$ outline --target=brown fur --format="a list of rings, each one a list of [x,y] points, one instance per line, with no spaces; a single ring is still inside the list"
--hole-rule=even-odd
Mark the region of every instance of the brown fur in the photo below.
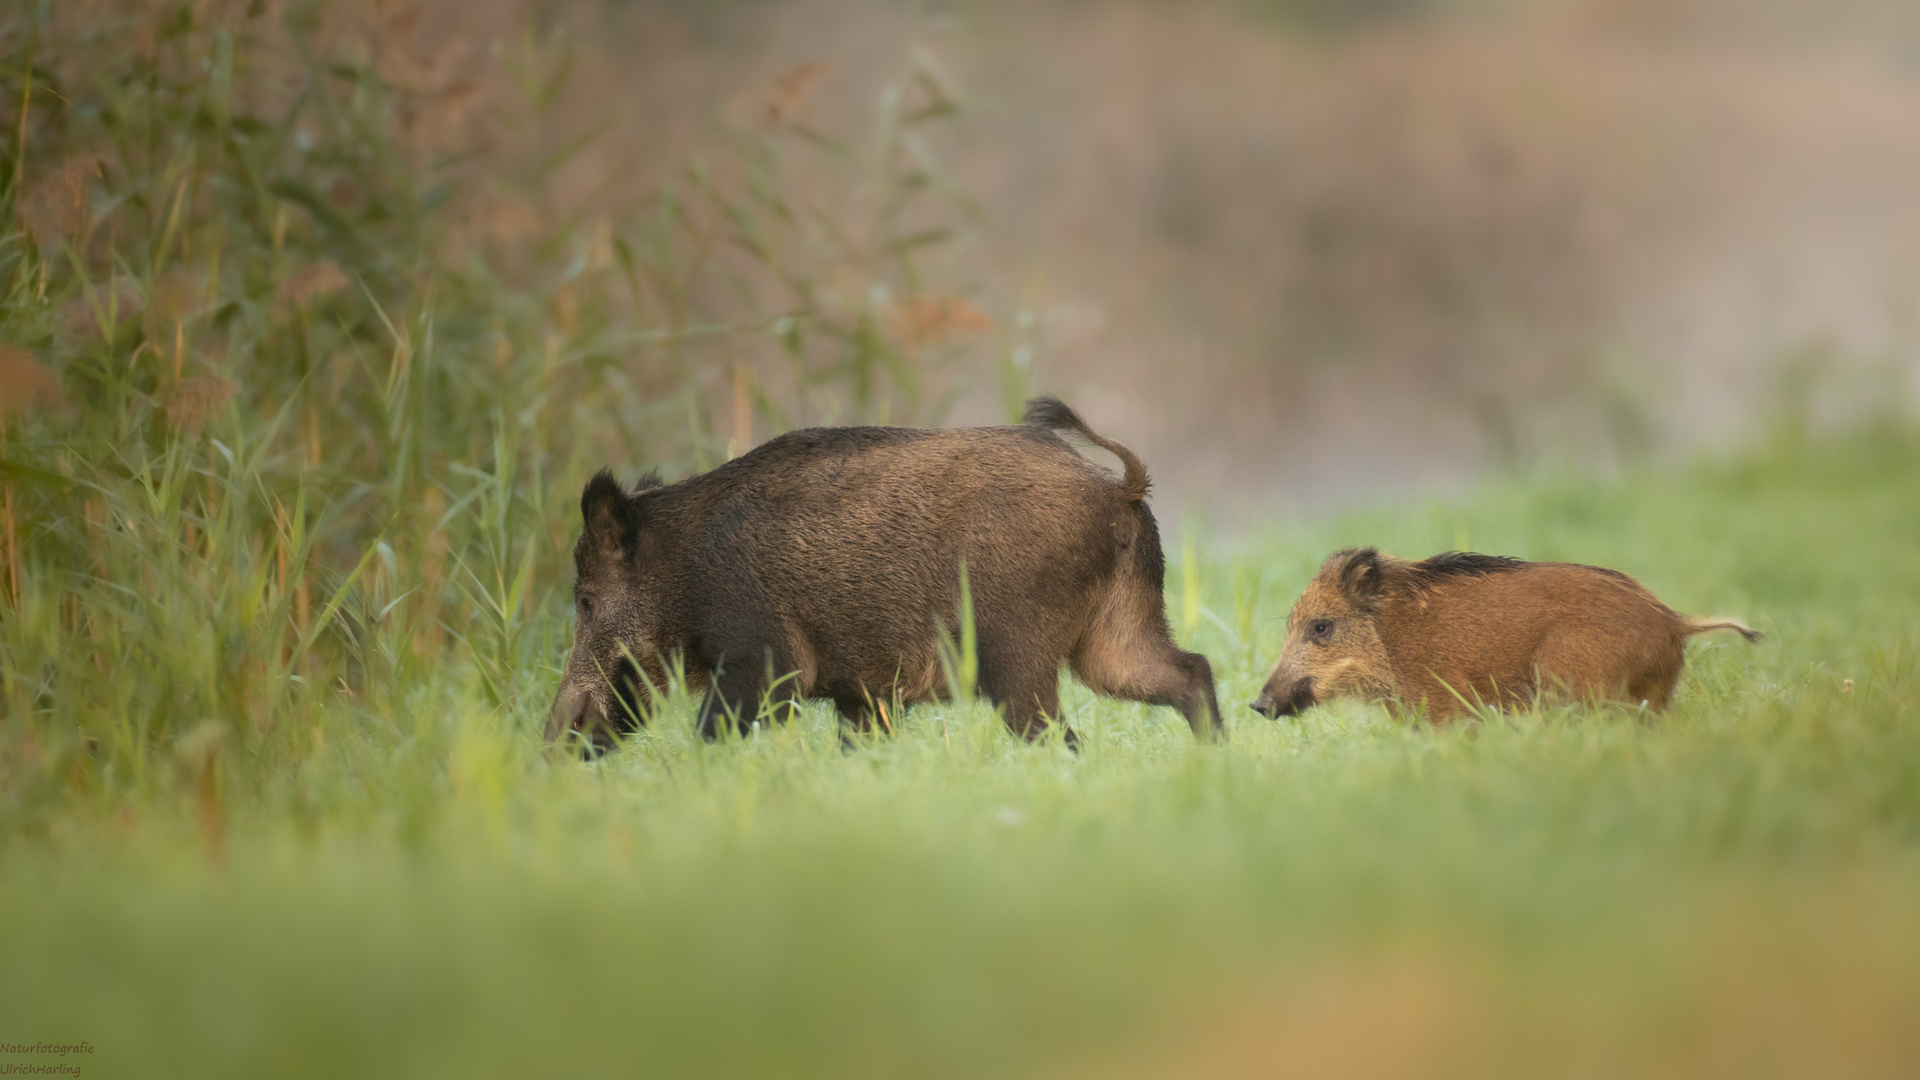
[[[1450,552],[1416,563],[1367,549],[1342,550],[1328,559],[1289,614],[1285,646],[1253,709],[1272,718],[1340,696],[1386,699],[1443,720],[1481,704],[1500,706],[1528,703],[1545,696],[1633,701],[1658,712],[1668,705],[1684,662],[1685,637],[1711,629],[1734,629],[1753,642],[1761,635],[1735,621],[1692,619],[1674,612],[1634,580],[1616,571],[1570,563],[1532,563],[1503,557]]]
[[[978,691],[1000,706],[1012,730],[1032,739],[1058,718],[1058,670],[1065,663],[1095,692],[1179,708],[1198,735],[1219,731],[1211,668],[1204,657],[1177,649],[1169,635],[1162,594],[1164,560],[1156,524],[1144,501],[1147,471],[1127,448],[1098,436],[1058,400],[1037,399],[1022,426],[932,431],[867,427],[795,430],[705,474],[662,487],[655,479],[629,494],[603,471],[582,492],[584,531],[575,549],[579,611],[575,646],[545,730],[550,742],[576,730],[601,746],[644,716],[649,684],[659,686],[676,657],[702,698],[700,727],[710,738],[729,717],[752,720],[763,700],[830,699],[854,728],[892,722],[890,701],[921,702],[947,692],[940,643],[958,627],[958,568],[965,560],[977,633]],[[1070,431],[1116,454],[1125,468],[1120,481],[1073,450],[1054,430]]]

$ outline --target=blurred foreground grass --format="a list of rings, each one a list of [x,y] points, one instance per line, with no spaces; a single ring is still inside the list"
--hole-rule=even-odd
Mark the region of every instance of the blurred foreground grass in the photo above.
[[[1329,548],[1361,540],[1417,556],[1452,545],[1621,566],[1682,610],[1740,612],[1772,635],[1766,645],[1697,641],[1673,713],[1651,723],[1627,710],[1556,710],[1439,730],[1398,724],[1377,707],[1333,706],[1281,724],[1236,714],[1228,746],[1196,746],[1174,713],[1068,694],[1085,752],[1018,745],[977,707],[916,708],[900,735],[842,755],[828,709],[739,741],[707,746],[692,735],[686,701],[599,765],[544,761],[535,728],[554,669],[528,672],[517,704],[490,709],[476,671],[451,661],[382,701],[318,714],[311,751],[226,804],[199,786],[116,794],[75,781],[57,811],[7,836],[0,887],[0,1011],[7,1039],[92,1042],[86,1075],[1339,1075],[1896,1075],[1920,1054],[1920,819],[1920,484],[1920,438],[1889,431],[1818,446],[1790,439],[1751,460],[1609,481],[1514,483],[1454,505],[1388,509],[1195,560],[1190,607],[1174,573],[1169,606],[1222,671],[1222,701],[1244,702],[1262,677],[1290,599]]]
[[[669,1075],[1893,1075],[1920,1056],[1919,830],[1920,434],[1897,422],[1822,441],[1790,425],[1747,459],[1612,480],[1519,480],[1451,506],[1394,507],[1231,549],[1194,542],[1168,578],[1179,635],[1214,658],[1233,723],[1228,746],[1197,747],[1175,714],[1067,694],[1085,752],[1019,745],[977,707],[918,708],[898,736],[841,754],[829,713],[711,747],[691,736],[687,701],[598,765],[544,759],[535,732],[566,648],[565,564],[575,484],[603,463],[686,474],[769,430],[803,422],[937,416],[940,362],[968,335],[992,339],[1006,400],[1017,408],[1032,370],[1021,316],[995,322],[938,283],[965,278],[936,132],[959,108],[927,62],[883,93],[872,140],[861,148],[802,127],[803,68],[647,205],[595,218],[548,200],[543,178],[581,139],[546,109],[570,62],[557,33],[490,51],[479,89],[415,49],[404,13],[313,4],[69,7],[42,2],[0,15],[0,245],[0,1066],[78,1066],[86,1076]],[[1686,612],[1741,614],[1773,635],[1766,646],[1699,640],[1671,716],[1559,710],[1434,731],[1348,704],[1275,725],[1243,712],[1277,645],[1287,604],[1329,550],[1352,542],[1417,556],[1452,547],[1616,565]],[[554,144],[473,159],[456,139],[480,94],[496,127]],[[92,1045],[64,1059],[7,1051],[13,1042]]]

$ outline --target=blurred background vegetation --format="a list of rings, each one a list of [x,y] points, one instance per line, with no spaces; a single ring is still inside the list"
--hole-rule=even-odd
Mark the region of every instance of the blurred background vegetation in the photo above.
[[[809,96],[820,125],[850,133],[869,121],[877,92],[917,47],[937,58],[965,112],[946,165],[982,211],[970,238],[983,260],[947,282],[1005,329],[1031,331],[1024,356],[1040,380],[1132,434],[1161,477],[1166,512],[1238,530],[1391,494],[1458,486],[1487,470],[1551,457],[1601,467],[1681,455],[1749,440],[1775,409],[1783,370],[1820,365],[1828,398],[1891,380],[1912,401],[1916,225],[1906,195],[1920,158],[1914,77],[1920,30],[1909,4],[1867,0],[1834,3],[1598,0],[953,4],[756,0],[689,7],[587,5],[566,16],[574,33],[621,44],[613,60],[583,54],[567,109],[584,120],[620,110],[619,133],[585,150],[561,183],[576,192],[646,191],[706,142],[753,87],[812,60],[835,65]],[[989,337],[966,354],[953,421],[991,421],[1002,411],[1004,343]],[[1811,402],[1832,423],[1854,402]]]
[[[550,1035],[584,1018],[630,1040],[570,1042],[569,1067],[612,1068],[651,1047],[692,1074],[757,1069],[974,1074],[1053,1069],[1054,1039],[1097,1041],[1163,1007],[1176,1017],[1168,1076],[1200,1056],[1228,1074],[1267,1062],[1275,1011],[1303,1069],[1341,1076],[1374,1017],[1394,1028],[1369,1075],[1411,1075],[1501,1025],[1539,1022],[1589,1050],[1628,1030],[1620,1061],[1682,1073],[1856,1052],[1861,1076],[1901,1060],[1915,943],[1895,915],[1916,898],[1914,439],[1920,253],[1920,15],[1896,0],[1192,0],[1184,3],[585,0],[571,3],[27,0],[0,15],[0,932],[19,963],[0,979],[0,1017],[109,1033],[184,1072],[533,1071]],[[748,745],[693,741],[681,701],[608,764],[546,762],[534,736],[568,640],[567,564],[580,482],[603,465],[683,476],[806,423],[1000,423],[1039,390],[1060,393],[1154,467],[1176,631],[1219,663],[1223,702],[1251,695],[1294,592],[1333,545],[1476,549],[1621,565],[1687,610],[1736,610],[1781,635],[1775,652],[1697,652],[1691,707],[1662,729],[1603,712],[1432,734],[1355,705],[1292,727],[1238,725],[1226,752],[1194,748],[1143,710],[1070,695],[1086,759],[1012,745],[976,709],[922,709],[902,739],[840,757],[825,712]],[[1761,1039],[1807,999],[1716,996],[1746,969],[1864,1005],[1792,1049]],[[263,978],[298,1007],[251,1013],[243,987]],[[735,1045],[710,1021],[736,1003],[758,1027]],[[838,1006],[885,1019],[847,1039]],[[1527,980],[1574,991],[1554,1013]],[[1196,1017],[1243,984],[1251,1003]]]

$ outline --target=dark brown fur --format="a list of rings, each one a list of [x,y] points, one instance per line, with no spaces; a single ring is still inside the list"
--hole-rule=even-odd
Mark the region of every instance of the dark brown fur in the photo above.
[[[1367,549],[1348,549],[1330,557],[1289,614],[1286,644],[1266,685],[1251,707],[1269,717],[1290,714],[1340,695],[1387,699],[1442,720],[1480,704],[1500,706],[1528,703],[1542,696],[1626,700],[1657,711],[1667,707],[1683,665],[1686,636],[1727,627],[1756,642],[1761,635],[1733,620],[1702,620],[1677,614],[1628,576],[1608,569],[1570,563],[1532,563],[1506,557],[1450,552],[1416,563]]]
[[[601,746],[639,721],[650,684],[660,686],[674,657],[703,696],[699,723],[710,738],[727,716],[752,720],[762,700],[828,699],[855,728],[890,722],[889,703],[924,701],[947,693],[940,646],[958,627],[958,569],[965,560],[977,630],[978,691],[998,705],[1012,730],[1033,739],[1058,715],[1057,680],[1063,662],[1097,693],[1178,707],[1198,735],[1219,730],[1213,678],[1205,657],[1178,649],[1169,636],[1162,593],[1164,559],[1154,518],[1143,501],[1148,475],[1132,452],[1093,433],[1065,404],[1037,398],[1021,426],[944,430],[864,427],[809,429],[787,433],[708,473],[662,487],[656,481],[628,493],[603,471],[582,492],[583,533],[575,549],[579,614],[575,646],[545,729],[549,742],[577,730]],[[1126,474],[1119,482],[1072,449],[1053,429],[1073,432],[1119,456]]]

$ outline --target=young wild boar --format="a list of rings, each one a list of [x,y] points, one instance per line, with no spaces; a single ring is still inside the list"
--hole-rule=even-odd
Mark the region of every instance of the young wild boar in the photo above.
[[[1435,720],[1457,715],[1476,703],[1503,705],[1530,702],[1537,696],[1566,695],[1580,700],[1619,699],[1660,711],[1668,704],[1683,664],[1687,636],[1724,627],[1756,642],[1761,635],[1736,621],[1695,619],[1675,613],[1632,579],[1613,570],[1569,563],[1532,563],[1506,557],[1450,552],[1416,563],[1367,549],[1346,549],[1330,557],[1290,611],[1282,654],[1252,708],[1270,718],[1299,711],[1338,696],[1378,698],[1425,709]]]
[[[1197,735],[1212,736],[1220,729],[1211,667],[1205,657],[1180,650],[1169,637],[1162,592],[1164,561],[1156,524],[1145,503],[1148,473],[1128,448],[1097,435],[1061,401],[1034,399],[1021,426],[942,430],[860,427],[793,430],[705,474],[665,486],[651,477],[628,493],[604,470],[585,486],[581,504],[585,529],[576,546],[576,643],[544,729],[549,742],[576,732],[599,748],[638,722],[649,684],[660,687],[675,657],[702,698],[698,726],[710,738],[721,722],[752,720],[766,696],[781,704],[805,697],[832,700],[846,723],[863,730],[895,700],[909,704],[946,693],[940,644],[958,635],[959,570],[964,559],[976,629],[979,692],[999,706],[1010,729],[1032,739],[1058,718],[1057,679],[1064,662],[1096,693],[1179,708]],[[1117,456],[1125,470],[1119,481],[1072,449],[1055,431],[1069,431]]]

